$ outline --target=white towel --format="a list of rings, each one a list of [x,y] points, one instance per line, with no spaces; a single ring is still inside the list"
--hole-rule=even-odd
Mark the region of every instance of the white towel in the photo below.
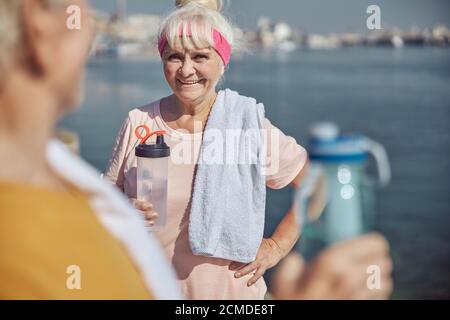
[[[211,111],[205,130],[199,156],[194,183],[189,225],[189,237],[192,250],[194,254],[226,259],[246,263],[254,261],[263,236],[264,226],[266,190],[263,168],[265,160],[265,142],[263,132],[264,106],[252,98],[241,96],[237,92],[227,89],[219,92]]]

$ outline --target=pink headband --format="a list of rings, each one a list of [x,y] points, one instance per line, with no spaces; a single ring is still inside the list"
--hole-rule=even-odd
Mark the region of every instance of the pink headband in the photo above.
[[[213,29],[213,35],[214,45],[213,47],[215,50],[219,55],[223,61],[226,67],[229,63],[231,55],[231,47],[227,40],[225,38],[220,32],[215,29]],[[161,58],[163,55],[163,53],[168,43],[166,36],[162,36],[159,40],[158,44],[158,48]],[[180,38],[182,35],[180,31],[180,33]]]

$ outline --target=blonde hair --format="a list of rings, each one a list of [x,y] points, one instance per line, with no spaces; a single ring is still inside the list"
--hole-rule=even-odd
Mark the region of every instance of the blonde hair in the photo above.
[[[206,8],[220,12],[223,6],[223,1],[221,0],[175,0],[175,5],[179,8],[185,6],[191,2],[195,2],[200,5]]]
[[[176,47],[185,48],[189,50],[205,48],[214,46],[214,41],[212,31],[215,28],[226,39],[232,48],[234,47],[235,39],[232,25],[220,12],[223,6],[223,0],[176,0],[175,4],[177,8],[162,21],[158,34],[158,41],[165,37],[170,47]]]
[[[2,76],[13,58],[23,46],[24,36],[23,37],[22,23],[20,13],[23,2],[23,0],[0,0],[0,77]],[[68,0],[45,0],[44,4],[51,8],[60,6]]]

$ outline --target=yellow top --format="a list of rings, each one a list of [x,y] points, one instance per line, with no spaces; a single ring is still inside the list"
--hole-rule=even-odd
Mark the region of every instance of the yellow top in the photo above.
[[[151,295],[147,290],[138,271],[118,241],[110,235],[100,223],[90,207],[86,196],[77,191],[66,193],[42,189],[25,185],[0,182],[0,299],[150,299]]]

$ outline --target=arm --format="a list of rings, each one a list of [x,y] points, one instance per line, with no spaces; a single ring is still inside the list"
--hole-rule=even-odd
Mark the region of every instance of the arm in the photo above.
[[[230,263],[230,270],[237,270],[234,277],[238,278],[242,277],[252,272],[255,272],[252,278],[250,278],[247,284],[249,286],[253,285],[258,279],[262,277],[265,271],[273,267],[288,254],[298,239],[300,232],[300,227],[296,220],[295,206],[293,206],[284,217],[276,229],[272,237],[263,239],[257,255],[255,261],[248,264],[244,264],[236,262]]]
[[[283,255],[282,258],[286,256],[291,250],[299,238],[301,229],[299,224],[297,220],[297,209],[295,204],[289,210],[280,223],[277,227],[271,238],[280,249]],[[307,174],[309,167],[309,162],[307,159],[299,173],[289,185],[294,188],[298,188],[302,183],[304,179]]]
[[[124,171],[125,163],[128,151],[130,144],[132,128],[130,117],[128,116],[125,120],[117,136],[111,157],[110,157],[107,169],[103,176],[103,180],[110,183],[116,185],[123,193],[124,189]]]
[[[124,122],[116,140],[115,146],[113,150],[111,158],[110,158],[108,167],[103,177],[104,180],[115,185],[124,193],[125,173],[124,175],[125,167],[125,163],[130,153],[133,152],[133,145],[135,142],[133,135],[134,131],[130,116],[128,116]],[[132,204],[138,211],[142,213],[149,226],[153,226],[159,214],[153,210],[153,204],[145,201],[141,201],[127,195],[129,197]]]
[[[294,187],[299,186],[306,175],[308,168],[308,163],[306,150],[298,144],[294,138],[287,136],[281,131],[270,123],[269,119],[264,119],[264,128],[270,133],[267,138],[267,163],[274,165],[275,171],[270,173],[266,178],[267,186],[273,189],[280,189],[289,184]],[[299,224],[296,220],[296,206],[294,205],[287,212],[271,237],[263,240],[262,241],[255,260],[252,263],[246,264],[236,262],[229,265],[231,270],[237,270],[234,276],[238,278],[255,271],[254,275],[248,282],[248,286],[254,284],[264,273],[268,269],[276,265],[281,259],[287,255],[299,238],[300,230]]]
[[[273,267],[289,253],[299,238],[301,229],[297,219],[297,207],[295,203],[285,215],[270,238],[263,239],[256,258],[255,261],[249,264],[233,263],[230,265],[230,269],[237,270],[235,277],[239,278],[256,270],[252,278],[248,281],[247,285],[250,286],[254,284],[265,272],[267,270]],[[289,184],[294,187],[300,186],[308,170],[308,162],[306,162],[294,180]]]
[[[277,227],[275,231],[270,238],[276,245],[280,250],[281,256],[280,260],[286,256],[291,250],[299,238],[301,229],[299,223],[298,225],[296,210],[295,206],[292,206]]]
[[[300,171],[299,173],[289,185],[294,188],[296,188],[300,187],[302,183],[308,172],[309,166],[309,160],[306,160],[306,161],[303,167]]]

